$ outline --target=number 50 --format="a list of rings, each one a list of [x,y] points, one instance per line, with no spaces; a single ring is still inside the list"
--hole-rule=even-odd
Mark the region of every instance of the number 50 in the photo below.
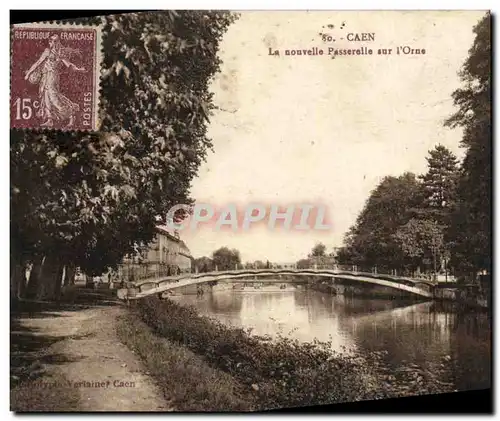
[[[33,112],[32,107],[37,108],[39,107],[39,102],[34,100],[32,104],[30,98],[23,98],[21,101],[21,98],[17,98],[14,103],[16,107],[16,120],[22,119],[25,120],[29,120],[32,116]]]

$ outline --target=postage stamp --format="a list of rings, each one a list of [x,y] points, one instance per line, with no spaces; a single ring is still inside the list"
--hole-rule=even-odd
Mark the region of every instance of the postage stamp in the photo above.
[[[98,116],[101,55],[101,28],[97,26],[51,23],[26,23],[12,26],[11,37],[11,89],[10,106],[11,128],[93,131],[97,130],[99,125]]]

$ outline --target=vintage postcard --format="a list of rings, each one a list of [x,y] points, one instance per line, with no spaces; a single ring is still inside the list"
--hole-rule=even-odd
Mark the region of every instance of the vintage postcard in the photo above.
[[[491,130],[491,16],[489,10],[395,11],[286,11],[160,10],[65,19],[49,18],[42,23],[15,21],[11,27],[10,163],[11,167],[10,310],[10,410],[16,412],[254,412],[271,410],[337,412],[490,412],[492,379],[491,318],[492,135]]]

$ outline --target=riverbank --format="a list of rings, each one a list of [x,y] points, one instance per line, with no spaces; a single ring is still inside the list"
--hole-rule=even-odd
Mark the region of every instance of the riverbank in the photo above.
[[[382,353],[340,355],[332,353],[328,343],[305,343],[285,338],[274,340],[255,336],[244,330],[229,327],[198,314],[195,309],[179,305],[171,301],[151,297],[131,303],[130,308],[113,301],[102,301],[88,305],[60,305],[53,308],[41,308],[15,314],[11,328],[11,409],[15,411],[233,411],[242,412],[377,399],[453,391],[453,385],[442,382],[442,372],[450,362],[444,361],[430,369],[411,364],[394,372],[381,365]]]
[[[339,279],[341,280],[323,279],[319,278],[307,284],[307,288],[312,290],[326,293],[334,295],[342,295],[352,297],[358,297],[388,299],[404,301],[425,301],[430,298],[421,297],[402,291],[392,288],[373,285],[352,285],[350,281]],[[437,302],[452,303],[457,309],[468,309],[480,311],[488,311],[491,307],[490,297],[486,294],[479,291],[477,287],[454,285],[437,285],[431,290],[432,294],[431,299]]]
[[[434,294],[434,299],[437,301],[451,303],[460,308],[467,308],[482,311],[489,311],[491,307],[491,299],[490,294],[482,293],[476,288],[464,288],[459,286],[454,288],[445,286],[435,287]]]
[[[139,358],[127,347],[118,340],[116,329],[118,322],[127,312],[126,307],[94,295],[86,304],[26,303],[11,316],[11,410],[19,412],[134,411],[168,411],[173,410],[150,377]]]
[[[121,318],[116,326],[119,339],[132,350],[141,360],[164,394],[171,396],[171,402],[177,411],[233,411],[244,412],[253,410],[256,406],[256,397],[253,389],[246,388],[229,374],[209,364],[202,355],[194,353],[187,347],[181,344],[173,342],[155,334],[151,328],[143,322],[137,314],[128,313]]]
[[[122,325],[120,338],[137,352],[159,384],[166,381],[171,385],[164,388],[189,388],[195,378],[200,391],[207,390],[207,395],[216,383],[219,391],[227,390],[219,396],[226,396],[225,402],[219,398],[207,398],[206,403],[211,411],[261,410],[347,402],[453,391],[453,385],[442,382],[441,370],[446,370],[445,361],[433,370],[424,370],[414,364],[395,373],[386,370],[380,362],[382,354],[374,352],[362,357],[354,353],[348,356],[332,353],[328,343],[303,343],[285,338],[272,341],[268,338],[256,337],[241,329],[233,328],[199,315],[193,308],[181,306],[171,301],[151,297],[136,302]],[[213,369],[205,373],[198,369],[190,370],[187,364],[180,374],[172,371],[178,358],[182,361],[193,361],[201,367],[206,364]],[[175,385],[182,378],[183,385]],[[222,380],[214,381],[213,376]]]

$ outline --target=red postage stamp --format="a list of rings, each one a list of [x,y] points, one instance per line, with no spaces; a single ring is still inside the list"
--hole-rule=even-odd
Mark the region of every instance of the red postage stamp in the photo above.
[[[101,28],[97,26],[49,23],[16,24],[12,27],[11,54],[11,89],[10,106],[11,128],[69,130],[96,131],[99,125],[98,116],[101,55]]]

